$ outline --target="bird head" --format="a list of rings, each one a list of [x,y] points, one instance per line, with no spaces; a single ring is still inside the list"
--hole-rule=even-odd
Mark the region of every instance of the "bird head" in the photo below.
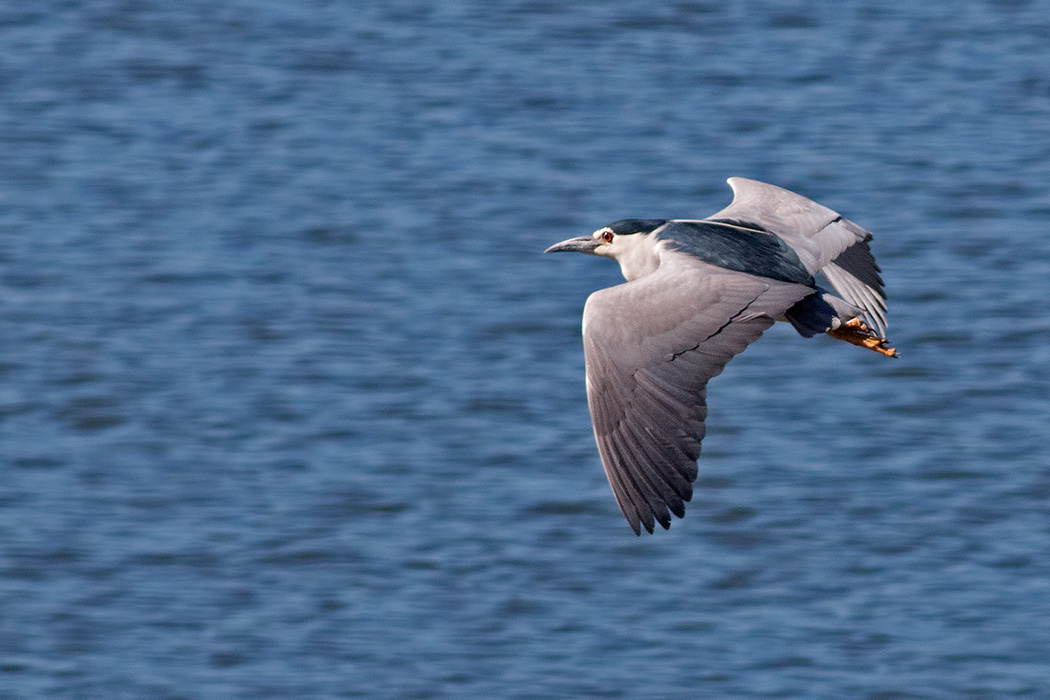
[[[656,249],[657,240],[651,234],[666,223],[664,219],[623,219],[601,228],[589,235],[568,239],[550,247],[543,252],[577,252],[611,258],[619,262],[625,278],[629,280],[635,279],[655,270],[660,263]]]

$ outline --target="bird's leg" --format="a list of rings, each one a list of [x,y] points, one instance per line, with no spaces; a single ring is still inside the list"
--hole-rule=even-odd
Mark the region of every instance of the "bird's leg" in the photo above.
[[[828,334],[837,339],[856,345],[868,348],[889,357],[900,357],[895,348],[887,346],[888,339],[881,337],[864,324],[859,318],[854,318],[836,328],[827,331]]]

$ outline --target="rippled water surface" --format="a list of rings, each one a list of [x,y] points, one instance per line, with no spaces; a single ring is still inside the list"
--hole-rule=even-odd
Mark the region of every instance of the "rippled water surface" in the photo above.
[[[9,2],[0,9],[0,690],[2,698],[620,697],[625,698],[1050,698],[1050,231],[1050,3],[1042,0],[944,3],[759,3],[333,2]],[[579,317],[587,294],[619,280],[615,264],[582,256],[540,256],[546,245],[628,216],[706,216],[729,202],[728,175],[768,180],[812,196],[872,230],[891,300],[890,335],[905,356],[897,362],[824,338],[807,341],[779,324],[711,383],[709,429],[695,501],[670,531],[636,539],[618,513],[596,454],[585,403]]]

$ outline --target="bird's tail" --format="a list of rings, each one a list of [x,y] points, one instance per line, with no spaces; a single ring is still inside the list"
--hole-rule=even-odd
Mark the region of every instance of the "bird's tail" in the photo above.
[[[785,317],[803,337],[812,337],[820,333],[826,333],[839,340],[871,349],[887,356],[898,357],[897,351],[888,345],[888,340],[872,330],[858,318],[863,314],[863,310],[827,291],[819,288],[816,292],[808,296],[794,305],[785,313]]]
[[[801,335],[808,338],[835,329],[860,315],[864,311],[828,291],[818,287],[816,291],[795,304],[785,313],[785,317]]]

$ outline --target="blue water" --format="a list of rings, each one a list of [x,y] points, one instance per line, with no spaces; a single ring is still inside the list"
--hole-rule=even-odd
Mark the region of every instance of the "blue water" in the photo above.
[[[1050,1],[940,3],[510,2],[95,1],[4,4],[0,9],[0,698],[1050,698],[1050,118]],[[584,392],[579,320],[586,295],[619,280],[616,265],[584,256],[541,256],[545,246],[624,217],[704,217],[729,203],[728,175],[765,179],[809,195],[872,230],[890,297],[890,337],[904,355],[898,362],[823,337],[806,341],[780,323],[709,386],[710,421],[695,501],[670,531],[636,539],[618,512],[594,448]]]

